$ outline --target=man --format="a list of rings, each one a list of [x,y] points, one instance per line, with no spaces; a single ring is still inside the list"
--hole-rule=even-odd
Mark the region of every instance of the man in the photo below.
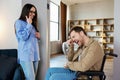
[[[88,37],[84,29],[81,27],[75,26],[77,27],[73,27],[70,31],[69,33],[70,35],[70,39],[66,41],[69,46],[69,49],[67,55],[68,61],[64,67],[65,68],[49,68],[46,76],[46,80],[73,80],[75,77],[76,71],[80,71],[95,70],[100,70],[101,64],[102,64],[102,60],[104,55],[103,49],[101,47],[98,42]],[[78,44],[79,46],[77,50],[77,51],[74,52],[74,43]]]

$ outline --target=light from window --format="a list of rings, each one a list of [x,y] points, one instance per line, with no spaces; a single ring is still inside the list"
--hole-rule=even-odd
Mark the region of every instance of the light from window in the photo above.
[[[58,31],[59,33],[58,28],[58,23],[50,22],[50,41],[54,41],[58,40],[58,34],[59,36]]]
[[[50,3],[50,41],[54,41],[59,40],[59,15],[58,17],[59,13],[59,6],[51,2]]]
[[[58,22],[58,6],[55,4],[51,2],[50,3],[50,21]]]

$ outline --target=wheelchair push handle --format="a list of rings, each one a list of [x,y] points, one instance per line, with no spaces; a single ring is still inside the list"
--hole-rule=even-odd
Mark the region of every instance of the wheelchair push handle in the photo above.
[[[118,55],[113,53],[106,53],[106,55],[117,57],[118,57]]]

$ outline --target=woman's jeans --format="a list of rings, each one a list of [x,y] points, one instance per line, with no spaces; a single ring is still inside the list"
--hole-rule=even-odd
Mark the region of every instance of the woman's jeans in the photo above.
[[[75,75],[76,73],[76,72],[69,69],[63,68],[49,68],[45,78],[45,80],[72,80],[77,77]]]
[[[25,76],[25,80],[35,80],[36,75],[37,73],[38,65],[38,61],[33,61],[29,62],[28,60],[28,62],[20,61],[20,63],[24,72]]]

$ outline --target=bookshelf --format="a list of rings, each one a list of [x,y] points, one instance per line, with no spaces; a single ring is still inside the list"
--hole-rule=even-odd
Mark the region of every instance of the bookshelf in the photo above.
[[[70,29],[76,25],[83,27],[86,31],[89,37],[91,37],[98,41],[103,48],[104,50],[104,52],[113,52],[114,48],[113,44],[114,40],[114,35],[113,37],[114,29],[114,18],[101,18],[97,19],[91,19],[77,20],[68,20],[68,31],[69,33]]]

